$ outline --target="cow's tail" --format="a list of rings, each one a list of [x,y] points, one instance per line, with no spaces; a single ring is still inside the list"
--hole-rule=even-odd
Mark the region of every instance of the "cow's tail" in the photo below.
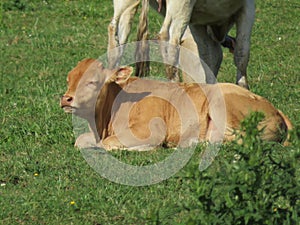
[[[290,144],[289,140],[290,142],[290,132],[293,128],[293,126],[291,122],[286,115],[283,114],[283,111],[282,113],[279,109],[278,111],[280,115],[284,121],[285,124],[287,128],[287,136],[284,142],[283,143],[284,146],[288,146]]]
[[[142,0],[142,8],[139,21],[137,39],[137,46],[135,54],[136,58],[136,76],[147,76],[149,73],[149,44],[147,40],[148,38],[148,20],[149,4],[149,0]]]

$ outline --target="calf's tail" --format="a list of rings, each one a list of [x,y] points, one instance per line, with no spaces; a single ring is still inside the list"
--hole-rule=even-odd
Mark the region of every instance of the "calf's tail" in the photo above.
[[[284,146],[288,146],[290,143],[289,144],[290,136],[290,132],[293,128],[293,126],[291,122],[286,115],[283,114],[283,111],[282,113],[279,109],[278,111],[280,115],[284,121],[285,124],[287,128],[287,136],[284,142],[283,143]]]

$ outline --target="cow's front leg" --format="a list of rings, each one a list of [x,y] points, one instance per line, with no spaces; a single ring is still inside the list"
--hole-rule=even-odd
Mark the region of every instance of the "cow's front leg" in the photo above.
[[[191,32],[197,45],[200,58],[204,61],[214,74],[214,78],[210,74],[212,73],[206,73],[206,83],[207,83],[211,84],[216,82],[217,75],[222,61],[223,57],[222,49],[220,43],[213,40],[208,33],[207,28],[207,26],[199,25],[190,25]]]
[[[128,38],[131,28],[133,18],[136,13],[138,6],[140,2],[139,0],[126,0],[122,1],[114,0],[114,15],[108,27],[108,49],[107,53],[108,59],[108,64],[109,68],[113,68],[117,66],[123,54],[124,49],[123,45],[127,42]]]
[[[118,37],[117,32],[117,27],[118,21],[114,18],[113,18],[110,23],[108,27],[108,47],[107,51],[108,63],[108,67],[112,69],[113,68],[115,67],[118,61],[119,57],[119,53],[117,52],[117,48],[119,45]]]
[[[165,19],[162,27],[159,34],[161,42],[161,48],[163,59],[165,64],[167,64],[166,69],[167,77],[171,80],[179,81],[179,73],[177,68],[179,59],[179,48],[183,34],[190,20],[191,14],[195,1],[167,1],[167,11]]]
[[[234,52],[234,59],[237,69],[237,73],[236,82],[238,85],[243,87],[249,89],[248,83],[247,80],[247,68],[249,59],[250,51],[250,44],[251,32],[254,21],[255,13],[255,9],[254,0],[247,0],[244,7],[242,8],[237,17],[236,23],[237,27],[236,44]]]

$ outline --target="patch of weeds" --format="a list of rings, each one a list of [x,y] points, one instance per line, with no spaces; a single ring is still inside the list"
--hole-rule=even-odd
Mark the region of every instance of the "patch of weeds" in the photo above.
[[[278,144],[263,142],[260,138],[262,130],[258,130],[257,126],[263,117],[258,114],[253,114],[242,123],[242,128],[245,132],[242,144],[233,143],[223,149],[222,153],[218,155],[211,167],[197,175],[195,184],[191,186],[191,190],[195,193],[195,206],[185,206],[191,213],[186,223],[195,224],[296,224],[300,217],[300,186],[299,173],[297,165],[300,159],[300,149],[292,151],[288,148],[284,148]],[[227,158],[223,156],[227,154]]]

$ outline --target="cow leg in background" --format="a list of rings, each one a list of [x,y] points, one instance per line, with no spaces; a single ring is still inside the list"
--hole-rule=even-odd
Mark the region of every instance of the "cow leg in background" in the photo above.
[[[108,27],[108,64],[109,68],[113,68],[117,66],[122,56],[124,47],[125,46],[121,46],[126,43],[131,29],[132,20],[137,10],[138,6],[140,2],[139,0],[125,0],[121,1],[117,0],[114,0],[114,15]]]
[[[221,44],[213,40],[209,35],[207,31],[207,26],[199,25],[190,25],[191,33],[193,34],[195,42],[197,43],[198,49],[198,50],[200,57],[207,65],[212,71],[215,76],[215,78],[210,77],[206,77],[206,83],[215,83],[217,76],[223,57],[222,48],[221,49]]]
[[[148,76],[150,72],[150,55],[149,57],[150,51],[150,47],[148,41],[148,18],[149,4],[149,0],[142,0],[142,11],[140,15],[139,22],[137,38],[137,45],[135,54],[136,60],[136,71],[135,75],[139,77]]]
[[[255,12],[255,8],[254,1],[248,0],[247,0],[245,4],[244,8],[241,9],[237,16],[236,23],[237,30],[235,50],[234,51],[234,59],[237,69],[237,73],[236,82],[238,85],[243,87],[249,89],[249,87],[247,81],[247,67],[249,59],[250,51],[250,40],[252,27],[254,22]]]
[[[167,1],[167,9],[165,18],[161,29],[159,35],[161,41],[161,49],[164,62],[166,64],[166,70],[167,76],[170,80],[179,81],[179,73],[177,68],[179,57],[179,46],[181,42],[181,39],[186,28],[190,20],[191,13],[194,5],[196,1]]]

